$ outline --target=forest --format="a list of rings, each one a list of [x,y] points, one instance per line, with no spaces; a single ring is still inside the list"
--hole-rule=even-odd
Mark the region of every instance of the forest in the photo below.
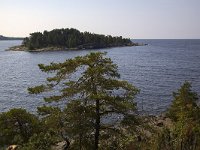
[[[37,32],[31,33],[29,37],[24,38],[23,43],[24,46],[31,50],[39,49],[47,47],[60,47],[68,49],[89,49],[106,48],[111,47],[126,46],[130,46],[134,45],[131,40],[126,38],[122,38],[122,36],[116,37],[115,37],[108,35],[108,36],[86,32],[80,32],[79,30],[71,28],[69,28],[64,29],[55,29],[51,31]]]
[[[137,110],[137,106],[135,102],[135,97],[140,91],[138,88],[124,80],[121,80],[117,65],[113,63],[111,59],[106,57],[106,53],[97,52],[69,59],[61,63],[52,63],[48,65],[42,64],[38,65],[41,71],[50,75],[43,84],[28,88],[29,94],[36,94],[51,93],[49,97],[44,97],[45,105],[38,107],[35,114],[31,113],[27,110],[20,108],[15,108],[8,111],[0,113],[0,149],[4,149],[10,145],[15,145],[20,150],[98,150],[200,150],[200,108],[198,104],[199,98],[196,92],[192,91],[192,87],[190,82],[184,82],[180,88],[173,93],[173,100],[166,112],[159,116],[151,116],[138,114]]]

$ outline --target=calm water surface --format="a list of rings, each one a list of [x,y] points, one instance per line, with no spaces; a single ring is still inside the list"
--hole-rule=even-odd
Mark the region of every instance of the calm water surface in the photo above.
[[[122,79],[127,80],[141,90],[140,94],[137,95],[136,100],[140,112],[152,114],[158,114],[166,110],[172,101],[172,92],[177,90],[185,80],[192,82],[193,90],[197,92],[200,96],[200,40],[135,40],[138,42],[148,43],[148,46],[115,48],[99,50],[97,51],[107,51],[110,58],[118,65],[120,74]],[[44,82],[47,75],[39,70],[37,64],[41,63],[48,64],[51,62],[61,62],[69,58],[72,58],[79,55],[84,55],[90,52],[86,50],[76,51],[43,52],[28,52],[4,51],[9,47],[15,45],[19,45],[22,41],[0,41],[0,112],[8,110],[15,107],[28,109],[30,111],[35,111],[37,107],[43,105],[44,103],[42,99],[43,95],[29,95],[27,92],[27,87],[37,85]]]

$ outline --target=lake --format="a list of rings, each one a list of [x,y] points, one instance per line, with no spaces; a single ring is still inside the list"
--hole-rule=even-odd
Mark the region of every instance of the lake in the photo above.
[[[140,113],[157,114],[164,112],[169,106],[173,99],[172,92],[177,90],[181,86],[184,81],[190,81],[192,84],[193,90],[200,95],[200,40],[134,40],[137,42],[149,44],[147,46],[133,47],[122,47],[97,50],[96,51],[108,52],[107,56],[112,58],[113,61],[118,65],[119,73],[121,74],[121,78],[128,81],[141,90],[135,100],[137,103],[138,109]],[[21,44],[21,41],[0,41],[0,112],[3,112],[15,107],[20,108],[26,108],[28,111],[35,112],[38,106],[44,105],[43,99],[43,95],[29,95],[26,88],[43,83],[47,75],[39,70],[37,64],[41,63],[48,64],[51,62],[62,62],[69,58],[72,58],[79,55],[85,55],[93,50],[63,51],[41,52],[6,51],[5,51],[8,47]]]

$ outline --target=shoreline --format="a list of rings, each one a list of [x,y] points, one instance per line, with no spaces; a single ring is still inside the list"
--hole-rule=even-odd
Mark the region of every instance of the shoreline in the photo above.
[[[142,44],[136,43],[134,43],[130,45],[114,46],[99,48],[90,47],[86,48],[77,48],[79,47],[71,48],[64,47],[52,46],[47,47],[31,50],[30,50],[26,47],[22,45],[21,45],[10,47],[7,49],[5,50],[8,51],[22,51],[33,52],[37,52],[52,51],[62,51],[77,50],[84,50],[99,49],[113,48],[120,47],[125,47],[140,46],[146,46],[149,44],[145,44],[141,43]]]

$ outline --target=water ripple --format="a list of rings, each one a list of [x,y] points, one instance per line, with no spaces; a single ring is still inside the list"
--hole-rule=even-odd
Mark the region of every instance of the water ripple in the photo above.
[[[149,43],[149,46],[139,47],[132,47],[116,48],[100,50],[98,51],[107,51],[109,56],[118,66],[121,78],[128,81],[133,84],[141,90],[140,94],[137,95],[136,99],[139,111],[144,113],[157,114],[166,110],[169,106],[172,100],[172,92],[177,90],[185,80],[192,82],[193,88],[200,95],[200,60],[199,62],[200,54],[200,40],[144,40],[136,42]],[[0,111],[6,111],[14,107],[25,108],[31,111],[36,111],[37,106],[40,106],[44,104],[42,99],[44,95],[31,95],[27,93],[27,88],[44,82],[47,75],[41,72],[36,64],[42,63],[47,64],[51,62],[61,62],[69,58],[72,58],[79,55],[84,55],[92,51],[71,51],[49,52],[40,52],[36,53],[22,52],[5,51],[8,47],[20,44],[22,41],[0,41]]]

